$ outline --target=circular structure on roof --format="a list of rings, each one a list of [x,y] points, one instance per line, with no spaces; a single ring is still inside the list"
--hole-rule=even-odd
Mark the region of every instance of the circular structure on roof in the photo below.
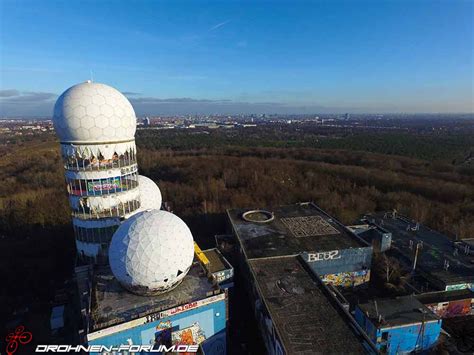
[[[155,182],[149,178],[142,175],[138,175],[138,180],[140,195],[140,209],[143,210],[157,209],[157,210],[161,209],[162,199],[161,191]]]
[[[257,223],[266,223],[271,221],[274,220],[274,214],[268,211],[264,210],[252,210],[244,213],[243,213],[242,217],[245,221]]]
[[[87,82],[73,86],[65,91],[57,100],[54,108],[53,119],[54,128],[61,142],[70,143],[112,142],[117,142],[131,140],[134,138],[136,127],[136,118],[134,110],[127,98],[117,90],[104,84],[87,81]]]
[[[156,295],[170,290],[178,285],[183,279],[192,265],[194,254],[194,244],[191,232],[185,223],[178,217],[170,212],[154,210],[138,213],[123,223],[114,234],[109,249],[109,261],[113,274],[123,287],[132,292],[141,295]]]

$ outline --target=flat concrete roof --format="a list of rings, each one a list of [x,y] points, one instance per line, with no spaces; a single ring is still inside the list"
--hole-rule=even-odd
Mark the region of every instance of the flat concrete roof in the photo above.
[[[322,285],[317,281],[304,266],[300,257],[291,256],[266,259],[254,259],[249,261],[260,294],[287,354],[341,353],[364,353],[364,349],[359,338],[353,333],[350,327],[323,292]]]
[[[257,217],[255,221],[248,221],[243,218],[244,213],[251,211],[251,209],[231,209],[227,210],[228,217],[239,240],[246,253],[248,259],[292,255],[297,255],[303,252],[314,252],[368,247],[370,246],[334,218],[330,216],[313,203],[301,203],[297,204],[282,206],[266,210],[272,215],[273,219],[267,222],[258,221]]]
[[[439,319],[436,315],[413,296],[404,296],[388,299],[379,299],[369,302],[357,305],[368,317],[377,327],[383,328],[420,323],[420,322],[435,321]]]
[[[474,283],[474,266],[471,262],[474,258],[472,255],[467,255],[463,253],[462,248],[455,252],[454,242],[446,236],[425,226],[420,224],[418,230],[407,230],[407,226],[415,227],[417,222],[402,216],[395,218],[383,218],[384,213],[378,213],[366,216],[367,220],[375,219],[375,223],[379,224],[383,224],[383,228],[392,233],[392,250],[403,256],[402,261],[409,264],[413,262],[414,249],[419,242],[423,242],[423,247],[419,254],[417,264],[418,269],[448,285],[454,285],[464,283]],[[446,271],[444,267],[445,260],[449,261],[449,266]],[[412,241],[414,248],[410,250],[410,240]]]
[[[203,252],[208,259],[209,263],[208,267],[210,272],[213,273],[226,270],[232,268],[222,255],[218,250],[217,248],[211,248],[213,249],[204,250]]]
[[[194,262],[188,273],[180,284],[172,290],[163,294],[155,296],[142,296],[134,294],[122,288],[119,283],[112,274],[108,267],[101,268],[95,272],[96,294],[96,315],[91,328],[95,331],[117,324],[125,322],[167,309],[199,300],[211,296],[213,292],[220,293],[219,289],[210,282],[198,262]]]

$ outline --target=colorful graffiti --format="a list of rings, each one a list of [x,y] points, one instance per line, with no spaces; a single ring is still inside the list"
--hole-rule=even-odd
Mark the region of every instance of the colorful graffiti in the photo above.
[[[122,187],[122,182],[121,184],[120,178],[116,177],[115,178],[101,179],[102,180],[92,181],[88,181],[87,184],[87,189],[89,193],[108,191],[116,190],[117,191],[121,191]]]
[[[357,286],[367,282],[370,280],[370,270],[360,270],[362,271],[348,272],[344,272],[333,274],[328,274],[323,276],[322,279],[323,283],[334,285],[334,286],[351,287]]]
[[[474,311],[471,305],[472,302],[474,306],[473,300],[469,298],[469,299],[460,300],[448,302],[431,304],[425,305],[437,315],[442,318],[449,318],[459,316],[466,316],[472,314]]]
[[[172,324],[170,320],[166,320],[168,321],[160,321],[160,323],[156,326],[156,330],[162,330],[170,328],[172,328]]]
[[[172,332],[172,343],[175,345],[180,345],[182,344],[186,345],[199,344],[206,340],[205,334],[197,322],[189,327],[179,330]]]
[[[155,328],[156,332],[154,334],[154,339],[152,340],[154,345],[154,349],[159,347],[157,346],[161,345],[164,345],[168,347],[171,346],[172,342],[172,335],[171,337],[172,331],[172,325],[171,321],[167,320],[169,321],[161,321],[158,324]]]
[[[466,289],[472,289],[474,286],[474,284],[466,283],[460,283],[462,284],[451,285],[447,285],[445,289],[446,291],[450,291]]]

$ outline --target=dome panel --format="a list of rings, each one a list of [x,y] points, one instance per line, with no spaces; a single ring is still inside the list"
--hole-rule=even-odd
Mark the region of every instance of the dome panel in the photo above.
[[[100,107],[97,105],[89,105],[86,107],[87,113],[88,115],[92,117],[96,117],[100,115]]]
[[[117,102],[116,97],[111,95],[111,96],[106,97],[106,103],[111,106],[113,107],[117,105]]]
[[[95,123],[97,127],[104,129],[110,126],[109,121],[109,119],[103,115],[100,114],[95,117]]]
[[[115,115],[120,118],[122,118],[124,114],[123,108],[118,105],[117,104],[114,108]]]
[[[106,103],[106,101],[105,99],[102,95],[98,94],[97,94],[92,96],[92,103],[100,107],[102,105]]]
[[[86,111],[84,107],[84,106],[79,105],[75,107],[74,106],[73,113],[77,118],[82,118],[86,115]],[[81,121],[79,120],[72,120],[72,122],[77,121]]]
[[[90,132],[89,133],[89,136],[96,137],[100,139],[104,139],[106,137],[103,137],[103,130],[95,125],[86,131]]]
[[[78,143],[83,142],[92,143],[90,142],[104,143],[112,141],[118,141],[133,140],[136,129],[136,117],[132,106],[126,97],[115,89],[106,85],[98,83],[86,82],[72,87],[65,91],[57,100],[54,108],[53,117],[53,123],[57,134],[62,142]],[[110,127],[112,128],[107,135],[102,134]],[[88,129],[86,134],[83,134],[86,130],[79,130],[86,127]],[[91,130],[96,126],[101,129],[97,130]],[[96,133],[100,132],[100,135],[96,135],[92,132]],[[129,120],[124,120],[125,116]],[[90,122],[94,122],[92,126]]]
[[[85,116],[81,121],[81,126],[87,129],[94,127],[95,123],[93,118],[89,116]]]
[[[84,137],[85,139],[89,139],[91,135],[90,134],[89,130],[82,127],[79,127],[76,131],[75,129],[76,134],[81,137]]]
[[[113,114],[113,108],[108,104],[103,104],[101,107],[101,112],[104,116],[109,117],[111,117]],[[114,121],[116,120],[111,120]]]
[[[107,127],[107,128],[103,130],[103,135],[109,138],[112,138],[116,136],[116,129],[112,127]]]

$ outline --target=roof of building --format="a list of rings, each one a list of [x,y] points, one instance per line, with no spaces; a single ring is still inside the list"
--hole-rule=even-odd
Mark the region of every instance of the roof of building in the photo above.
[[[413,296],[404,296],[388,299],[379,299],[369,302],[357,305],[368,317],[375,326],[382,328],[404,325],[414,324],[422,322],[438,320],[438,317]]]
[[[381,236],[387,233],[377,228],[370,228],[366,230],[358,233],[357,234],[357,235],[367,241],[371,241],[375,239],[375,240]]]
[[[463,290],[443,291],[426,293],[414,296],[422,303],[427,304],[438,303],[454,301],[461,300],[470,299],[474,299],[474,292],[469,289],[461,289]]]
[[[209,261],[209,265],[207,265],[208,268],[211,273],[213,273],[226,270],[232,268],[232,267],[223,256],[216,247],[211,249],[205,250],[203,252],[208,259]]]
[[[378,236],[381,234],[390,234],[390,232],[384,228],[376,224],[362,224],[358,225],[351,225],[346,227],[358,235],[366,234],[373,237]]]
[[[230,220],[248,259],[292,255],[297,255],[303,252],[339,250],[343,249],[368,247],[368,244],[354,234],[338,221],[327,214],[313,203],[301,203],[292,205],[282,206],[265,211],[259,210],[254,211],[246,209],[231,209],[227,211]],[[252,218],[244,217],[250,213]]]
[[[117,324],[125,322],[167,309],[199,300],[221,292],[218,287],[212,284],[203,271],[199,263],[195,262],[181,283],[175,288],[163,294],[152,296],[145,296],[137,295],[123,289],[107,267],[97,270],[95,274],[96,309],[96,314],[91,328],[95,331],[101,329]]]
[[[474,258],[470,255],[463,253],[462,248],[455,251],[455,245],[453,241],[441,233],[433,230],[421,224],[418,225],[418,230],[413,230],[417,222],[402,216],[395,218],[383,218],[383,213],[372,215],[367,218],[378,224],[383,224],[383,228],[392,233],[392,250],[398,253],[402,258],[401,260],[411,264],[412,262],[413,248],[418,242],[423,242],[423,246],[418,256],[417,265],[417,269],[442,282],[440,286],[461,284],[474,282],[474,264],[471,262]],[[449,266],[446,271],[445,265],[445,261],[449,262]]]
[[[365,353],[361,342],[328,299],[322,289],[322,285],[318,283],[304,267],[299,257],[291,256],[266,259],[255,259],[248,261],[258,285],[259,292],[271,318],[272,324],[276,329],[283,346],[288,354],[303,353],[313,354],[315,350],[322,353],[347,353],[349,348],[351,353]]]

